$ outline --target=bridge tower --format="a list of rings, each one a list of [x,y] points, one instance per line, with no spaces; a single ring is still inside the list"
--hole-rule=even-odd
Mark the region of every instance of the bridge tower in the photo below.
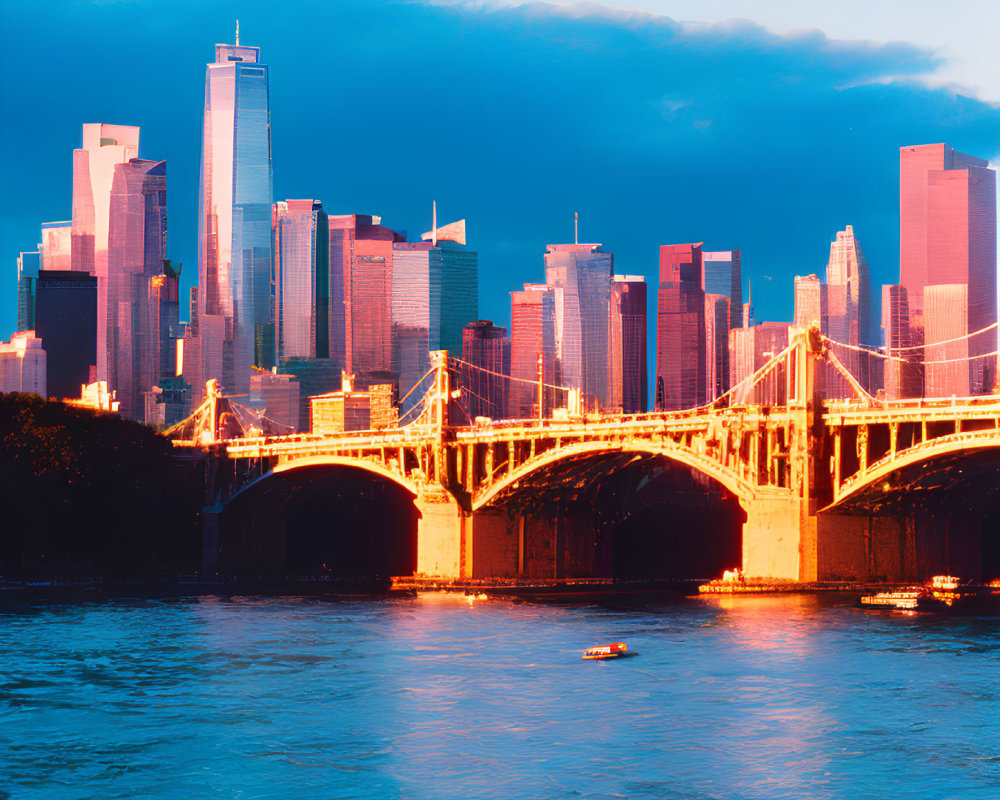
[[[769,452],[772,439],[783,438],[786,446],[788,479],[784,486],[774,485],[765,475],[757,474],[755,496],[742,500],[747,517],[743,530],[743,569],[746,574],[812,582],[817,579],[817,486],[823,484],[816,471],[823,469],[818,458],[822,435],[817,426],[822,426],[822,403],[819,391],[819,371],[825,356],[825,349],[817,327],[795,331],[789,347],[782,356],[786,380],[786,405],[772,424],[768,424],[763,445]]]

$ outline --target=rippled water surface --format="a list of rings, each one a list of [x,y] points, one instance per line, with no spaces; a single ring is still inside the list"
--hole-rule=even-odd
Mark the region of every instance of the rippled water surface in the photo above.
[[[401,599],[236,598],[11,604],[0,605],[0,798],[528,798],[611,797],[685,798],[1000,797],[1000,620],[872,613],[855,609],[849,597],[782,596],[605,605],[540,605],[425,594]],[[582,662],[583,647],[621,639],[641,655],[617,662]]]

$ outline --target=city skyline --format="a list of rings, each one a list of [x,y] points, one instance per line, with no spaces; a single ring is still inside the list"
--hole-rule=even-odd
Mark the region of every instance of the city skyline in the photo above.
[[[480,317],[509,326],[508,292],[545,275],[539,253],[546,242],[571,242],[572,211],[580,210],[581,241],[602,241],[615,253],[617,271],[655,280],[656,247],[664,243],[703,240],[718,248],[742,249],[745,275],[757,284],[758,319],[792,319],[792,275],[821,271],[832,232],[851,224],[865,243],[874,285],[897,281],[898,216],[895,151],[914,142],[947,141],[957,149],[989,157],[1000,145],[994,132],[1000,113],[982,102],[900,81],[874,87],[877,74],[913,74],[934,62],[921,48],[820,42],[814,66],[804,64],[802,42],[748,26],[742,33],[715,29],[698,35],[730,47],[732,58],[758,67],[763,85],[776,80],[767,70],[782,65],[798,70],[817,102],[825,97],[848,109],[855,104],[864,129],[834,136],[842,163],[824,153],[828,172],[836,162],[842,175],[802,210],[789,210],[778,195],[747,183],[749,166],[732,173],[731,187],[718,181],[732,161],[714,157],[697,176],[687,166],[664,174],[665,162],[725,142],[732,123],[717,116],[699,128],[692,106],[666,99],[662,89],[695,91],[705,82],[683,71],[670,87],[656,86],[665,107],[630,136],[637,154],[603,152],[593,140],[612,123],[592,123],[576,130],[570,152],[582,143],[589,147],[587,192],[560,157],[551,165],[564,177],[563,185],[553,187],[538,159],[552,154],[558,119],[542,126],[542,139],[504,144],[488,157],[453,133],[433,147],[433,170],[407,183],[408,166],[424,157],[430,131],[442,132],[428,109],[401,92],[373,117],[387,120],[402,114],[416,124],[406,136],[395,128],[366,139],[357,159],[337,157],[339,146],[360,147],[361,141],[322,127],[314,104],[305,105],[315,123],[288,103],[302,99],[295,80],[309,56],[287,56],[288,39],[262,23],[252,7],[242,12],[245,39],[265,49],[269,65],[282,64],[282,77],[271,76],[271,95],[275,152],[275,197],[317,197],[329,213],[379,213],[391,229],[426,230],[430,200],[437,198],[446,218],[467,217],[481,262]],[[490,52],[507,39],[526,48],[526,55],[537,59],[541,53],[522,43],[526,33],[556,29],[587,43],[593,58],[573,65],[587,68],[607,57],[611,43],[628,44],[642,59],[671,57],[655,51],[667,39],[693,46],[706,43],[665,19],[627,19],[612,14],[568,15],[551,8],[531,16],[523,9],[481,10],[386,5],[394,26],[410,22],[446,37],[460,24]],[[189,145],[191,123],[197,130],[199,101],[152,110],[139,99],[112,116],[108,97],[95,91],[88,104],[95,110],[76,119],[73,126],[95,119],[117,124],[136,124],[143,128],[144,152],[169,161],[171,175],[169,257],[184,264],[182,298],[187,298],[194,273],[190,176],[199,156]],[[234,16],[213,8],[202,31],[185,33],[174,42],[204,65],[212,42],[231,40]],[[814,119],[793,106],[801,97],[781,83],[775,106],[781,118],[800,122],[773,140],[792,156],[800,154]],[[0,242],[17,241],[7,261],[12,273],[17,252],[31,250],[39,234],[17,223],[20,207],[1,224]],[[62,174],[45,184],[47,200],[30,208],[34,223],[70,217],[66,202],[58,203]],[[619,124],[630,124],[638,107],[607,87],[597,87]],[[702,199],[701,210],[687,211],[657,188],[661,177]],[[466,125],[479,129],[494,119],[474,96],[465,95]],[[11,279],[0,290],[0,319],[12,330],[16,305]],[[861,116],[877,90],[900,118]],[[317,170],[299,169],[294,164],[309,151],[289,144],[304,136],[313,143]],[[352,89],[337,95],[338,105],[369,111],[376,108]],[[133,9],[85,8],[95,19],[127,21]],[[804,217],[803,224],[763,224],[762,215],[780,210]],[[531,110],[540,93],[533,92],[528,103],[505,100],[513,119]],[[801,162],[801,181],[808,188],[820,171],[816,164]],[[349,8],[339,12],[371,31],[380,25]],[[636,184],[635,155],[647,155],[648,179]],[[552,200],[541,209],[529,196],[543,184]],[[404,57],[423,63],[419,44],[408,39]],[[559,105],[565,120],[579,124],[574,106]],[[860,84],[849,90],[833,87],[831,79],[850,79]],[[447,51],[440,56],[444,70],[461,55]],[[750,144],[766,132],[754,126],[743,137]],[[846,68],[833,64],[833,51],[846,51]],[[562,66],[551,79],[546,93],[564,81]],[[945,119],[948,108],[963,110],[957,124]],[[360,189],[355,172],[368,169],[368,185]],[[477,73],[495,87],[493,71],[484,67]],[[651,148],[648,137],[660,135],[666,148]],[[78,99],[60,106],[59,114],[70,115]],[[168,104],[178,93],[168,82],[164,88]],[[190,79],[192,66],[185,54],[183,74]],[[368,122],[358,122],[357,136],[369,131]],[[168,142],[162,136],[168,123],[175,132]],[[637,194],[640,200],[629,204],[622,193]],[[70,148],[80,144],[63,129]],[[52,123],[45,136],[61,130]],[[637,221],[625,226],[623,213]]]

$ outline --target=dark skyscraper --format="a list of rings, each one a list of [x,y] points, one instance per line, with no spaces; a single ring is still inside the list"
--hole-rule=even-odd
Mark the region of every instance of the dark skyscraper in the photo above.
[[[656,406],[658,410],[680,410],[702,405],[705,401],[705,293],[702,289],[703,278],[702,273],[701,243],[661,246],[658,305]]]
[[[42,270],[36,286],[35,328],[37,335],[42,338],[47,357],[47,389],[50,396],[61,398],[74,398],[80,395],[81,385],[89,383],[91,370],[96,365],[97,295],[97,276],[81,271]]]
[[[611,286],[610,371],[610,409],[628,414],[645,412],[648,406],[647,349],[647,300],[646,283],[642,276],[615,275]]]
[[[17,261],[17,298],[18,304],[17,331],[27,331],[35,328],[35,302],[36,284],[40,267],[40,251],[20,252]]]
[[[506,417],[510,364],[510,342],[505,328],[494,326],[490,320],[479,320],[466,325],[463,332],[462,360],[471,366],[465,369],[461,376],[462,386],[462,404],[472,419],[481,416],[497,419]]]

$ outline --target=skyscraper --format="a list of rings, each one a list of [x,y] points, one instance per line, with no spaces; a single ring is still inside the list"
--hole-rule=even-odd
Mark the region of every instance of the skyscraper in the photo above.
[[[827,287],[815,273],[807,276],[794,276],[794,323],[796,327],[806,328],[812,325],[818,326],[821,332],[826,333],[828,329],[828,303]]]
[[[205,379],[218,378],[227,393],[244,394],[248,392],[251,366],[262,364],[273,338],[271,275],[271,214],[273,193],[267,65],[260,63],[260,49],[237,44],[216,46],[215,62],[207,65],[206,74],[199,216],[199,269],[198,326],[189,333],[199,338],[200,362],[197,375],[184,376],[193,384],[196,402],[203,396]]]
[[[427,258],[439,260],[440,294],[438,335],[430,339],[430,350],[446,350],[456,356],[462,352],[465,325],[478,320],[478,252],[466,249],[466,231],[465,219],[433,229],[421,235],[422,242],[430,242],[432,246]],[[436,205],[433,222],[436,226]]]
[[[921,394],[923,375],[920,359],[919,349],[911,348],[912,342],[908,298],[906,288],[900,285],[884,285],[882,289],[882,323],[885,351],[888,357],[884,367],[884,386],[885,396],[889,399],[898,399],[917,396]]]
[[[352,215],[330,215],[329,228],[331,304],[330,327],[331,360],[342,359],[343,368],[348,372],[357,375],[361,384],[365,383],[364,374],[388,373],[392,367],[391,323],[392,319],[393,243],[404,241],[404,237],[381,224],[381,218],[374,216]]]
[[[106,276],[103,283],[98,279],[99,306],[98,317],[98,381],[107,381],[109,389],[116,391],[121,415],[133,419],[142,419],[146,409],[142,393],[150,390],[160,377],[160,331],[158,326],[150,331],[149,282],[155,276],[162,276],[166,244],[166,163],[134,158],[123,164],[116,164],[110,197],[109,234]],[[104,341],[105,353],[99,352]]]
[[[328,358],[330,354],[329,339],[330,332],[329,227],[328,219],[319,200],[289,200],[275,204],[273,212],[275,279],[275,318],[277,358]]]
[[[507,412],[511,344],[505,328],[494,326],[490,320],[479,320],[466,324],[463,335],[462,361],[469,365],[460,376],[462,392],[461,401],[467,413],[473,420],[477,417],[504,418]]]
[[[538,391],[539,369],[541,365],[543,383],[558,386],[556,368],[557,364],[555,335],[556,295],[562,291],[543,284],[524,284],[523,290],[511,292],[511,384],[509,396],[509,417],[514,419],[538,416]],[[543,414],[550,415],[555,401],[554,392],[543,388]]]
[[[729,387],[729,349],[730,299],[725,296],[713,294],[705,294],[705,401],[710,402],[725,394]]]
[[[703,283],[702,287],[706,294],[714,294],[729,298],[730,317],[729,328],[741,327],[742,321],[742,294],[741,251],[737,250],[702,252],[703,276]]]
[[[847,225],[845,230],[837,232],[835,241],[831,243],[827,269],[828,321],[829,335],[833,340],[854,346],[877,344],[877,337],[872,325],[870,277],[868,265],[863,252],[854,235],[853,226]]]
[[[705,294],[703,285],[701,244],[661,245],[658,304],[656,404],[657,410],[677,410],[695,407],[705,403]]]
[[[913,346],[934,344],[930,332],[954,329],[948,320],[928,321],[927,313],[953,313],[953,301],[958,297],[953,290],[949,302],[942,302],[941,291],[926,292],[929,286],[966,285],[966,334],[982,330],[996,321],[996,176],[987,161],[955,151],[948,144],[939,144],[901,147],[900,152],[900,282],[907,290]],[[969,338],[968,381],[960,381],[953,391],[936,383],[932,390],[947,394],[961,393],[964,388],[973,393],[990,392],[995,376],[995,360],[987,354],[996,351],[996,333],[994,329]]]
[[[610,344],[611,357],[609,361],[610,387],[610,408],[628,414],[645,412],[648,406],[647,349],[647,296],[645,279],[641,276],[615,275],[612,282]]]
[[[47,389],[50,395],[59,398],[79,397],[81,385],[92,382],[91,374],[96,362],[97,300],[97,276],[80,271],[41,270],[36,286],[35,323],[36,335],[42,339],[47,356]]]
[[[555,343],[560,385],[580,389],[585,397],[602,409],[610,407],[609,376],[610,353],[609,344],[609,327],[614,254],[600,250],[601,244],[549,244],[545,252],[546,284],[559,292],[555,296]]]
[[[138,157],[139,143],[139,127],[95,123],[83,125],[83,147],[73,151],[73,214],[71,234],[71,269],[97,275],[97,304],[96,365],[98,378],[105,380],[108,373],[108,257],[112,190],[116,166]]]
[[[26,331],[34,329],[35,321],[35,306],[36,286],[40,265],[40,253],[36,251],[20,253],[17,260],[17,314],[17,331]]]

